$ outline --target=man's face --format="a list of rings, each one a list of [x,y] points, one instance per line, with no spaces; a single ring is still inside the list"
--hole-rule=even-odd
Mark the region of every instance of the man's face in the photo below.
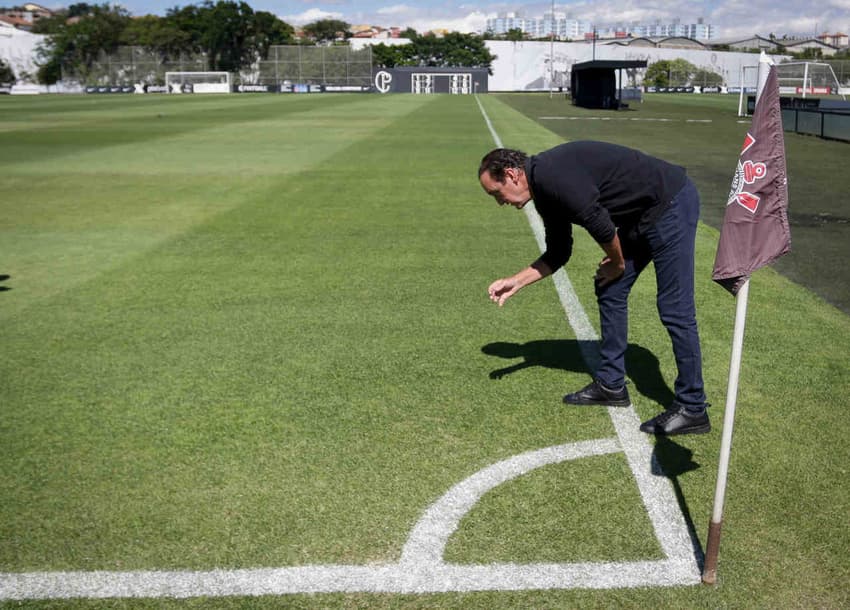
[[[507,168],[505,171],[505,178],[503,182],[499,182],[493,178],[489,171],[483,172],[480,177],[480,182],[483,189],[501,205],[507,204],[522,209],[532,198],[525,173],[521,170],[516,168]]]

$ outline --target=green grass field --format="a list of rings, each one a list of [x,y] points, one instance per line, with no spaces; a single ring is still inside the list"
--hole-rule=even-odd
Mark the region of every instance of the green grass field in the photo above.
[[[606,411],[565,409],[559,399],[590,379],[552,283],[529,287],[500,310],[487,300],[486,285],[532,261],[539,252],[524,214],[496,207],[476,183],[477,164],[494,143],[474,98],[467,96],[257,96],[0,97],[0,277],[0,409],[0,572],[205,570],[342,564],[370,566],[398,561],[409,532],[427,507],[458,482],[501,460],[531,450],[612,435]],[[808,289],[769,268],[753,278],[718,585],[400,595],[362,593],[218,598],[9,601],[0,606],[33,608],[514,607],[842,608],[848,606],[848,532],[849,317]],[[624,455],[613,454],[545,467],[491,491],[464,519],[446,547],[446,561],[464,564],[653,560],[661,554]],[[727,194],[744,127],[717,97],[689,105],[686,113],[728,123],[679,125],[648,141],[645,123],[588,121],[570,135],[538,118],[539,96],[483,96],[481,100],[505,144],[535,152],[571,137],[618,138],[693,167],[693,146],[724,132],[735,143],[725,152],[710,147],[691,172],[704,196],[709,224]],[[733,298],[709,280],[718,231],[705,224],[697,236],[697,301],[714,432],[659,444],[655,454],[671,475],[683,513],[704,547],[713,496],[735,306]],[[655,307],[649,271],[633,293],[629,369],[637,415],[648,419],[670,395],[675,365]],[[590,281],[601,251],[580,231],[568,272],[591,321],[597,322]],[[829,164],[837,144],[805,141],[812,162],[793,170],[799,182]],[[823,199],[839,202],[847,191],[838,182],[822,181]],[[652,97],[635,114],[667,113],[670,103]],[[795,256],[808,256],[795,236]]]

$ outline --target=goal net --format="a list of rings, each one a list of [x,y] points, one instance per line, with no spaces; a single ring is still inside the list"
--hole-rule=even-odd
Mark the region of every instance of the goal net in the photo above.
[[[848,92],[842,88],[830,64],[814,62],[789,62],[776,65],[780,94],[789,95],[816,95],[820,96],[844,94]]]
[[[165,82],[168,93],[228,93],[232,92],[231,83],[231,74],[227,72],[188,72],[179,71],[165,73]]]

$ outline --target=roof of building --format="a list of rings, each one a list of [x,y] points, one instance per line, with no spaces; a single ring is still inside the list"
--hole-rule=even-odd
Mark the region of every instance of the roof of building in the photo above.
[[[647,67],[648,63],[646,60],[595,60],[577,63],[572,66],[572,71],[578,71],[588,69],[627,69]]]

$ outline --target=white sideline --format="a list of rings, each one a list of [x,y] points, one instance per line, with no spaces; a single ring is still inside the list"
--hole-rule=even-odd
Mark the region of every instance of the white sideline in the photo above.
[[[32,599],[248,596],[344,592],[418,593],[582,588],[597,589],[656,586],[696,585],[702,580],[694,546],[669,479],[654,475],[652,448],[646,437],[638,431],[639,420],[633,408],[608,408],[618,438],[598,439],[545,448],[514,456],[484,469],[462,481],[431,505],[413,528],[398,563],[370,565],[313,565],[293,567],[198,571],[68,572],[0,573],[0,601]],[[625,454],[665,558],[652,561],[614,562],[463,565],[445,564],[442,558],[445,545],[465,515],[483,495],[498,485],[545,465],[621,451]],[[590,368],[598,358],[595,332],[563,269],[553,275],[557,292]],[[543,227],[531,204],[524,207],[538,243],[543,248]],[[475,99],[498,147],[503,145],[477,95]]]

